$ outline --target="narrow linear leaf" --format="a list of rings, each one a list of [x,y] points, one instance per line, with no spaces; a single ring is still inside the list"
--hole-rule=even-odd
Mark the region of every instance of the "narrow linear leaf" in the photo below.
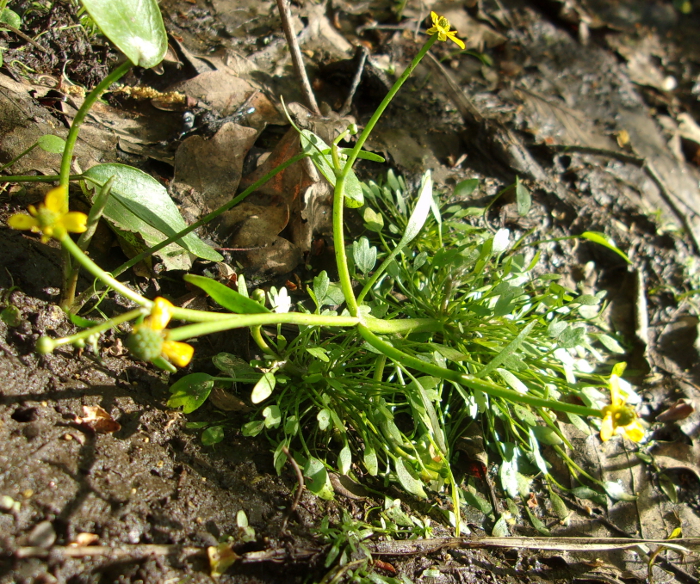
[[[513,340],[481,370],[476,373],[475,376],[481,378],[486,376],[493,372],[497,368],[516,351],[522,344],[535,326],[537,321],[532,320]]]
[[[210,278],[191,274],[184,275],[184,280],[204,290],[217,303],[228,310],[235,313],[246,314],[268,313],[272,311],[261,304],[218,282]]]
[[[580,237],[599,244],[613,251],[625,260],[628,264],[632,263],[628,256],[612,243],[604,233],[596,232],[589,232],[591,231],[582,233]]]

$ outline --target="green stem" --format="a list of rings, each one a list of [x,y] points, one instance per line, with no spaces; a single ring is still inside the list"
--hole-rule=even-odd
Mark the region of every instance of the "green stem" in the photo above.
[[[260,349],[265,353],[279,359],[279,357],[273,349],[269,346],[265,340],[262,335],[261,328],[263,328],[259,325],[251,327],[250,332],[251,336]]]
[[[72,157],[78,136],[80,127],[92,107],[104,91],[121,78],[133,66],[131,62],[127,60],[119,66],[102,80],[88,95],[80,108],[74,118],[66,140],[66,144],[62,158],[59,176],[59,182],[61,186],[65,187],[65,198],[62,213],[68,213],[68,185],[70,178],[70,170],[72,162]]]
[[[362,324],[358,326],[359,333],[368,343],[389,357],[405,366],[410,367],[427,374],[476,390],[480,390],[489,395],[502,398],[514,403],[525,403],[537,407],[543,407],[559,411],[573,413],[584,417],[589,416],[602,417],[601,411],[583,406],[545,399],[517,392],[497,385],[489,381],[438,366],[409,355],[380,339],[368,328]]]
[[[137,318],[145,314],[143,308],[139,308],[124,313],[120,315],[107,320],[91,328],[81,331],[70,336],[57,339],[52,339],[54,347],[73,343],[79,340],[88,338],[93,335],[97,334],[115,327],[120,324]]]
[[[14,158],[5,164],[0,167],[0,172],[4,171],[7,168],[11,166],[20,159],[28,154],[35,149],[39,145],[37,141],[35,143],[19,154]]]
[[[236,328],[251,327],[280,324],[294,324],[310,326],[355,326],[360,323],[357,317],[329,316],[301,313],[287,313],[279,314],[275,313],[245,314],[222,317],[222,313],[208,313],[202,312],[202,315],[207,314],[214,318],[194,324],[168,330],[168,340],[180,341],[213,333],[229,330]],[[198,311],[187,311],[183,309],[172,309],[171,312],[174,318],[182,318],[182,312],[200,312]]]
[[[340,285],[346,301],[348,310],[352,316],[358,316],[359,312],[359,306],[354,294],[353,288],[348,266],[344,235],[344,190],[346,179],[345,169],[349,168],[350,164],[348,163],[343,171],[338,175],[334,191],[333,214],[333,234],[335,250],[335,256]]]
[[[352,151],[349,155],[343,170],[343,175],[347,176],[352,166],[356,160],[362,147],[380,118],[386,108],[393,99],[396,94],[437,39],[438,35],[434,34],[425,43],[408,67],[394,84],[374,113],[360,135]]]
[[[36,175],[9,175],[0,177],[3,182],[54,182],[59,179],[59,175],[44,175],[40,176]],[[79,180],[85,177],[81,174],[71,175],[69,177],[70,180]]]
[[[337,177],[334,194],[333,219],[333,233],[339,280],[350,314],[356,317],[359,313],[359,306],[354,294],[346,256],[344,233],[344,189],[347,178],[365,142],[373,130],[381,116],[402,86],[437,39],[437,33],[428,39],[408,67],[394,84],[368,122],[349,155],[342,170]]]
[[[150,309],[153,303],[117,280],[103,270],[88,257],[70,237],[67,233],[60,241],[63,246],[81,265],[85,269],[103,283],[112,288],[127,298],[144,307]]]

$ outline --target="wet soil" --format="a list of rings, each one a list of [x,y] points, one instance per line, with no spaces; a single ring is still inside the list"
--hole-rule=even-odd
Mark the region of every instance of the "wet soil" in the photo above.
[[[639,156],[653,157],[676,193],[697,189],[698,171],[693,141],[682,142],[688,158],[681,163],[668,146],[674,132],[660,122],[684,112],[700,120],[697,85],[700,81],[699,15],[678,13],[670,2],[592,2],[571,17],[561,1],[512,1],[482,4],[482,22],[501,33],[506,43],[478,47],[495,64],[490,68],[474,57],[449,55],[445,46],[436,48],[459,85],[486,117],[513,131],[545,174],[539,177],[509,166],[467,123],[435,73],[423,68],[390,110],[372,145],[410,179],[429,166],[446,187],[471,176],[483,179],[483,195],[492,195],[520,174],[535,193],[535,206],[528,222],[500,204],[488,218],[522,233],[536,225],[547,226],[551,238],[593,230],[608,233],[632,257],[637,271],[631,271],[612,253],[589,244],[559,243],[542,247],[542,265],[566,276],[573,287],[580,282],[609,292],[614,324],[630,341],[630,360],[645,383],[645,412],[649,420],[680,397],[698,401],[697,305],[678,298],[700,285],[692,239],[680,228],[665,228],[678,219],[648,175],[605,154],[555,150],[553,146],[582,145],[614,152],[621,129],[631,134]],[[359,519],[376,501],[342,496],[330,504],[303,492],[297,512],[288,514],[297,480],[291,467],[276,474],[268,442],[241,436],[244,414],[228,415],[226,439],[214,447],[202,446],[199,432],[186,428],[187,421],[211,420],[222,414],[209,404],[188,418],[166,407],[172,377],[131,359],[122,346],[120,330],[102,338],[98,354],[66,347],[44,357],[34,353],[34,343],[41,334],[67,335],[75,329],[56,305],[61,280],[60,251],[29,236],[0,227],[0,300],[18,310],[11,322],[0,321],[0,485],[0,582],[210,582],[206,549],[228,536],[238,538],[237,512],[244,510],[257,537],[235,546],[236,553],[270,552],[259,561],[236,563],[220,582],[318,582],[326,575],[324,544],[314,531],[326,515],[336,522],[343,507]],[[634,572],[561,553],[445,549],[429,555],[386,559],[385,577],[395,572],[416,582],[566,582],[642,582],[647,568],[640,560]],[[45,54],[9,32],[0,32],[7,76],[40,82],[43,75],[91,88],[107,71],[114,54],[99,37],[87,37],[69,3],[55,2],[45,9],[21,1],[14,8],[24,16],[23,29],[47,50]],[[284,45],[273,2],[248,2],[233,10],[226,2],[174,1],[162,3],[168,29],[191,53],[211,55],[226,50],[255,55]],[[407,36],[390,28],[354,33],[375,16],[390,27],[397,23],[388,6],[339,2],[329,11],[340,32],[403,66],[417,48]],[[658,44],[649,62],[678,83],[672,92],[635,82],[617,41],[653,38]],[[664,503],[664,514],[685,517],[684,536],[698,536],[700,491],[694,461],[673,474],[682,499],[674,506]],[[345,81],[330,65],[342,59],[320,40],[309,63],[319,97],[335,106]],[[199,348],[192,370],[208,370],[210,355],[222,349],[248,356],[245,336],[217,337]],[[113,434],[96,433],[76,420],[86,406],[102,406],[122,427]],[[696,413],[689,418],[657,428],[659,437],[694,444],[700,431]],[[362,85],[352,112],[364,120],[382,89],[381,74]],[[65,550],[83,534],[95,534],[97,545],[125,551],[75,558]],[[297,84],[289,68],[259,74],[274,92],[299,96]],[[33,200],[7,190],[0,198],[1,221]],[[591,523],[630,512],[630,507],[614,503],[590,509]],[[697,582],[698,570],[691,557],[674,576],[680,581]],[[464,508],[474,534],[484,534],[484,517]],[[138,164],[168,178],[168,165],[137,157]],[[681,207],[695,227],[697,191]],[[156,284],[134,276],[136,284],[150,290]],[[417,3],[407,2],[406,18],[419,11]],[[632,289],[647,290],[643,307]],[[103,307],[108,312],[120,307],[113,297]],[[647,314],[645,330],[640,330],[639,310]],[[435,535],[448,535],[446,526],[435,525]],[[104,256],[122,253],[105,245]],[[307,22],[306,7],[300,6],[301,23]],[[591,278],[588,263],[594,261],[596,277]]]

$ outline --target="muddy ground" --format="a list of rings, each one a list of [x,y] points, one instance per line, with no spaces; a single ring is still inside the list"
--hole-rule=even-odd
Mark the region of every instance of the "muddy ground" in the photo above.
[[[292,7],[316,97],[336,111],[342,107],[356,67],[355,46],[368,48],[370,59],[349,113],[363,123],[386,91],[386,78],[407,64],[419,46],[413,35],[431,9],[447,14],[475,54],[458,54],[445,44],[433,49],[446,68],[422,66],[391,108],[369,144],[410,180],[430,167],[448,197],[457,182],[473,176],[482,180],[481,197],[493,194],[520,176],[535,195],[531,215],[520,219],[507,200],[489,215],[489,222],[522,233],[534,227],[550,237],[604,231],[631,257],[632,268],[603,248],[571,242],[542,245],[543,261],[571,283],[609,291],[611,323],[628,341],[628,356],[643,394],[642,414],[651,427],[655,465],[642,465],[627,444],[581,441],[580,457],[611,480],[618,480],[640,495],[638,501],[569,502],[573,517],[569,526],[558,525],[550,509],[542,511],[555,536],[666,538],[679,526],[685,537],[700,537],[699,398],[698,311],[700,216],[700,127],[700,5],[686,15],[677,3],[656,1],[568,2],[550,1],[406,2],[400,18],[395,3],[335,1],[320,6],[307,1]],[[75,330],[57,306],[61,279],[60,250],[31,236],[0,227],[0,301],[17,309],[0,323],[0,582],[210,582],[206,548],[226,537],[241,538],[235,517],[244,509],[256,538],[234,547],[243,558],[221,577],[220,582],[319,582],[326,576],[324,544],[314,532],[325,515],[337,522],[343,507],[358,519],[375,501],[341,495],[329,504],[304,491],[295,514],[288,513],[297,483],[292,468],[275,473],[269,443],[240,435],[245,413],[227,413],[226,441],[208,448],[185,422],[222,418],[212,404],[187,417],[166,407],[171,376],[128,357],[119,331],[103,335],[98,355],[66,347],[41,357],[32,350],[39,335],[65,336]],[[8,162],[47,128],[60,136],[74,112],[75,86],[93,87],[117,56],[100,37],[85,35],[69,3],[17,3],[14,7],[23,17],[23,30],[45,49],[41,51],[11,31],[0,33],[3,50],[0,163]],[[304,99],[289,63],[275,3],[171,0],[161,3],[174,51],[160,75],[136,70],[123,82],[165,89],[218,68],[245,79],[273,102],[282,93],[288,103]],[[382,557],[377,572],[418,582],[644,582],[648,565],[637,552],[596,553],[448,548],[434,552]],[[110,95],[87,126],[78,149],[78,162],[84,169],[95,162],[120,161],[143,168],[174,189],[185,215],[197,213],[197,200],[185,197],[188,176],[177,153],[183,115],[115,94]],[[651,573],[655,582],[698,582],[697,556],[666,554]],[[244,333],[201,342],[190,370],[210,370],[210,356],[221,350],[251,357]],[[186,297],[177,271],[154,276],[141,271],[128,277],[145,293]],[[243,120],[264,130],[247,149],[269,152],[285,130],[284,121],[258,103],[259,120]],[[42,198],[43,191],[30,183],[23,191],[8,183],[0,197],[2,226],[9,215]],[[122,425],[115,433],[96,433],[76,420],[86,406],[100,406]],[[55,173],[57,159],[35,152],[4,173]],[[125,260],[106,230],[93,253],[107,269]],[[294,278],[259,259],[248,266],[249,278],[283,283]],[[295,268],[294,258],[310,259],[303,242],[283,232],[282,267]],[[481,514],[464,507],[473,535],[490,535],[490,525]],[[655,423],[656,416],[684,399],[683,415]],[[69,544],[81,541],[82,534],[94,534],[92,555]],[[521,516],[512,528],[516,535],[537,534]],[[317,220],[312,238],[329,243],[325,223]],[[108,314],[124,308],[116,296],[101,306]],[[229,115],[245,102],[226,103],[230,93],[222,98]],[[448,529],[435,523],[434,535],[449,535]],[[411,498],[391,490],[411,509]]]

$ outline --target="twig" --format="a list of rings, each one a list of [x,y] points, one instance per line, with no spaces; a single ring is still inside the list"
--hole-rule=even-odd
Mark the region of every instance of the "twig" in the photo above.
[[[629,549],[642,545],[659,545],[682,552],[687,552],[689,547],[700,547],[700,538],[681,538],[670,540],[623,538],[556,537],[495,537],[465,538],[438,538],[423,540],[412,540],[377,542],[365,544],[372,554],[393,556],[425,554],[445,549],[475,549],[493,547],[511,549],[529,549],[555,551],[584,552],[597,552]]]
[[[35,558],[67,558],[106,557],[104,558],[136,561],[146,557],[176,555],[182,557],[207,557],[207,549],[202,547],[185,546],[177,544],[168,545],[162,544],[135,544],[137,545],[115,547],[105,546],[55,546],[48,548],[30,546],[20,547],[15,550],[14,557],[18,559]],[[276,562],[287,560],[297,561],[307,559],[317,554],[319,550],[296,550],[292,555],[287,549],[279,548],[245,553],[241,554],[237,562],[243,563]]]
[[[0,26],[4,28],[9,30],[23,39],[39,50],[45,53],[48,53],[48,50],[33,39],[18,29],[8,24],[3,22]]]
[[[282,527],[283,531],[285,529],[289,518],[296,510],[300,501],[305,486],[303,474],[296,461],[291,454],[288,448],[285,445],[282,450],[293,469],[294,469],[298,483],[298,487],[292,504],[283,522]]]
[[[356,92],[361,80],[368,54],[367,50],[363,45],[360,49],[360,59],[357,70],[354,77],[346,99],[339,113],[340,116],[345,116],[350,112],[353,100]]]
[[[289,5],[289,0],[277,0],[278,8],[282,22],[283,28],[290,52],[293,66],[301,84],[302,90],[307,107],[315,114],[320,116],[321,114],[317,103],[304,66],[302,55],[295,32],[293,27],[291,11]]]

